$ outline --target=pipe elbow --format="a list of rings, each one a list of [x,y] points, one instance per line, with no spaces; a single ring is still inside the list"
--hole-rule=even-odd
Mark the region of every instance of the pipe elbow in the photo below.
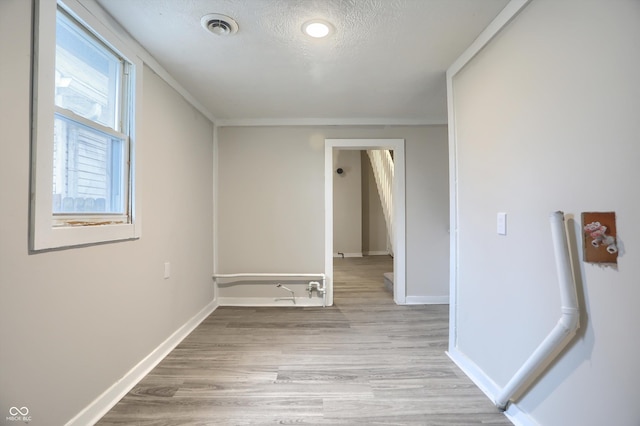
[[[507,410],[509,403],[512,401],[508,400],[506,402],[496,401],[498,400],[494,401],[494,404],[499,411],[504,413]]]
[[[558,324],[562,326],[566,334],[574,333],[579,327],[579,309],[570,307],[562,307],[562,314],[559,320]]]

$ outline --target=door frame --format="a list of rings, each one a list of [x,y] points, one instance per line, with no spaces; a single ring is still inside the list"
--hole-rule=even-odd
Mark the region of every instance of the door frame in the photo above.
[[[334,170],[333,157],[334,150],[354,150],[385,149],[394,150],[394,176],[392,188],[393,198],[393,214],[392,218],[394,225],[393,245],[394,249],[393,268],[394,278],[393,295],[395,303],[399,305],[406,305],[406,241],[405,184],[405,139],[325,139],[325,260],[325,268],[327,299],[327,305],[331,306],[333,302],[333,187]]]

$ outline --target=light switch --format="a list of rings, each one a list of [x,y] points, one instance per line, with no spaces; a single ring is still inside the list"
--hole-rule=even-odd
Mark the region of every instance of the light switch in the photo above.
[[[497,233],[500,235],[506,235],[507,233],[506,228],[506,224],[507,216],[506,212],[498,212],[497,217]]]
[[[164,279],[166,279],[170,278],[171,268],[170,262],[165,262],[164,265]]]

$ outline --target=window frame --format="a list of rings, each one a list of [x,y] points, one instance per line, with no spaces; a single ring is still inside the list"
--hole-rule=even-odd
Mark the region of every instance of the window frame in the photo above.
[[[36,0],[34,12],[33,39],[31,171],[30,206],[30,251],[34,252],[55,249],[109,242],[136,239],[141,236],[141,218],[139,212],[139,202],[136,189],[136,162],[137,122],[140,118],[142,93],[142,61],[117,33],[104,24],[77,0]],[[129,82],[128,119],[120,125],[128,127],[125,165],[127,181],[124,186],[128,192],[124,215],[100,214],[53,214],[53,153],[54,117],[59,109],[55,103],[56,20],[58,5],[89,32],[108,48],[114,51],[128,63]]]

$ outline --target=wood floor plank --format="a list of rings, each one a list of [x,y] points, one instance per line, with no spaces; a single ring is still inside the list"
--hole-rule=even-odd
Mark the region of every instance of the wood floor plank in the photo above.
[[[313,425],[352,425],[503,426],[511,424],[488,399],[445,355],[448,343],[448,305],[397,306],[384,286],[382,274],[392,270],[393,260],[387,256],[371,256],[360,258],[334,259],[334,307],[283,307],[271,308],[221,307],[206,319],[146,377],[98,422],[99,426],[263,425],[280,424]]]

